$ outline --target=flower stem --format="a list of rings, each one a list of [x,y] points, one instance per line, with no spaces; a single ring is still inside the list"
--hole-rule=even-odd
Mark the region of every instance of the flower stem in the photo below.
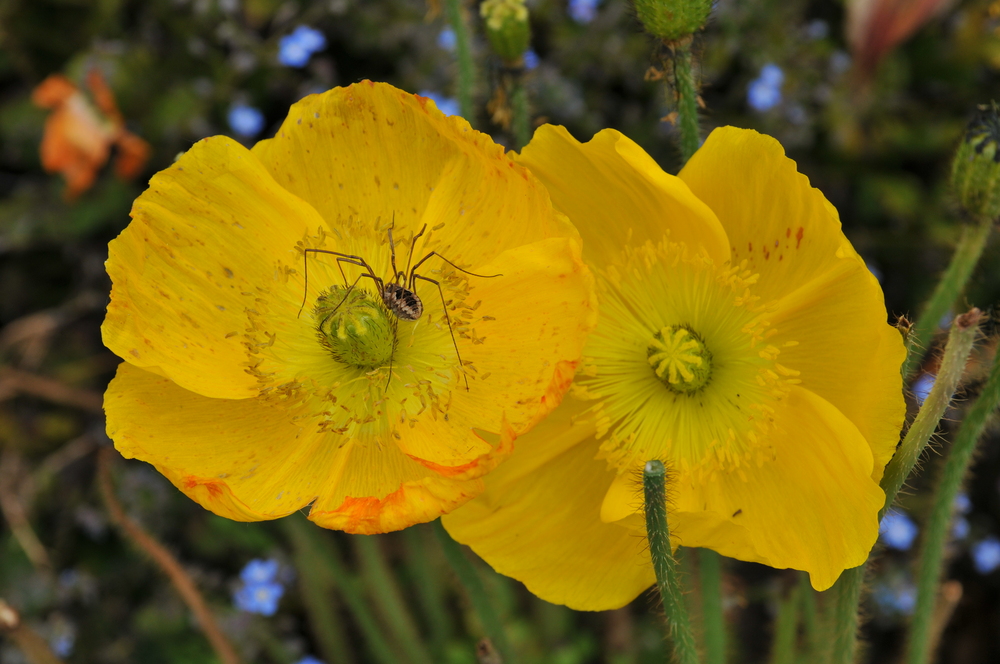
[[[662,461],[653,460],[646,463],[643,476],[647,533],[652,561],[674,649],[673,656],[676,664],[698,664],[699,659],[690,620],[678,578],[675,559],[672,554],[667,520],[666,497],[666,472]]]
[[[405,529],[402,533],[405,542],[408,570],[415,587],[418,600],[431,634],[431,647],[436,659],[442,662],[445,658],[445,646],[451,634],[451,624],[445,603],[444,588],[439,569],[429,558],[427,537],[432,534],[421,525]]]
[[[337,581],[324,561],[322,553],[311,540],[308,530],[317,528],[297,516],[283,519],[279,522],[286,532],[294,548],[294,559],[299,578],[299,588],[313,635],[324,660],[330,664],[353,664],[357,660],[350,649],[342,621],[337,616],[337,605],[333,600]]]
[[[701,548],[697,550],[699,555],[699,573],[701,585],[705,664],[724,664],[726,655],[726,629],[722,598],[721,567],[721,557],[716,552],[709,549]]]
[[[387,624],[409,660],[415,664],[431,664],[432,660],[421,639],[416,625],[381,549],[378,536],[354,535],[352,541],[361,563],[362,577],[369,589],[369,596],[380,610]]]
[[[193,614],[204,632],[211,646],[223,664],[240,664],[241,660],[209,610],[204,599],[191,578],[178,562],[175,557],[137,523],[127,516],[123,508],[115,496],[110,473],[111,455],[115,453],[112,447],[103,447],[98,454],[98,481],[101,494],[111,518],[128,538],[148,555],[165,573]]]
[[[806,643],[806,661],[816,661],[825,650],[825,644],[821,634],[821,622],[816,600],[816,594],[810,583],[808,574],[800,571],[799,576],[800,597],[802,604],[802,614]]]
[[[963,290],[980,258],[992,229],[992,223],[987,220],[965,226],[950,263],[927,304],[907,338],[907,357],[902,370],[904,379],[908,378],[916,369],[924,355],[940,320],[954,303]]]
[[[887,466],[881,484],[886,496],[886,501],[879,515],[879,520],[893,503],[899,490],[913,468],[949,404],[958,386],[977,335],[981,314],[980,309],[974,308],[968,312],[956,317],[953,323],[935,384],[906,434],[901,445]]]
[[[440,520],[434,522],[435,531],[446,557],[464,589],[478,616],[488,637],[500,655],[503,664],[514,664],[515,660],[502,623],[489,598],[478,574],[462,549],[461,545],[452,538],[445,529]]]
[[[844,571],[833,587],[833,634],[830,664],[853,664],[857,643],[857,634],[859,623],[859,607],[861,592],[867,565],[863,565]]]
[[[691,46],[693,39],[689,36],[669,44],[673,51],[673,67],[680,138],[680,147],[682,163],[686,163],[699,147],[701,143],[698,116],[698,98]],[[673,98],[667,101],[674,102]]]
[[[350,573],[339,552],[327,532],[307,522],[297,515],[293,515],[280,520],[296,548],[308,550],[311,558],[324,568],[328,578],[337,588],[347,608],[362,633],[363,640],[373,660],[379,664],[399,664],[399,659],[388,644],[385,635],[386,630],[379,624],[365,600],[363,590],[356,576]]]
[[[524,74],[517,74],[513,79],[511,95],[512,127],[515,143],[515,148],[519,150],[529,143],[531,136],[531,126],[530,109],[527,88],[524,82]]]
[[[795,664],[795,646],[802,587],[797,585],[789,592],[787,597],[779,600],[771,660],[771,664]]]
[[[957,317],[953,323],[935,384],[906,434],[897,452],[887,466],[880,484],[887,497],[879,514],[879,521],[893,503],[899,490],[913,468],[949,404],[958,386],[978,331],[982,312],[974,308],[968,312]],[[833,643],[831,664],[850,664],[854,659],[857,638],[859,601],[867,564],[845,571],[834,586],[835,605]]]
[[[990,416],[1000,401],[1000,353],[996,354],[989,377],[979,397],[967,413],[957,433],[942,471],[931,512],[926,526],[917,578],[917,601],[908,637],[907,664],[924,664],[929,661],[931,654],[930,647],[933,613],[938,596],[938,586],[955,498],[965,478],[978,441]]]
[[[444,0],[446,18],[456,38],[455,49],[458,67],[457,94],[461,115],[475,126],[474,109],[475,63],[472,54],[470,32],[466,21],[464,4],[463,0]]]

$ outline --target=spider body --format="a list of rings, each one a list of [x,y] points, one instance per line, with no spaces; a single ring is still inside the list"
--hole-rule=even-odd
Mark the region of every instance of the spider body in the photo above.
[[[440,282],[417,273],[417,269],[428,260],[436,256],[459,271],[472,276],[483,278],[499,277],[503,275],[482,275],[473,273],[460,267],[435,251],[430,251],[411,267],[416,242],[426,231],[426,224],[412,238],[406,269],[401,271],[396,267],[395,245],[392,233],[392,225],[388,230],[388,235],[393,276],[388,280],[381,279],[363,257],[324,249],[303,249],[305,288],[300,316],[308,295],[308,253],[333,255],[343,277],[346,289],[343,299],[333,308],[324,310],[325,315],[318,328],[321,332],[330,319],[346,301],[362,278],[371,278],[384,305],[396,319],[411,322],[416,321],[423,315],[424,304],[416,292],[416,281],[421,280],[432,284],[438,289],[445,321],[448,327],[460,370],[468,391],[469,387],[468,379],[448,312],[447,305]],[[343,269],[344,264],[360,267],[365,271],[349,284]],[[392,355],[389,356],[389,380],[392,374]]]
[[[417,321],[423,313],[423,304],[418,295],[414,292],[396,283],[387,283],[380,293],[381,299],[386,306],[397,318],[407,321]]]

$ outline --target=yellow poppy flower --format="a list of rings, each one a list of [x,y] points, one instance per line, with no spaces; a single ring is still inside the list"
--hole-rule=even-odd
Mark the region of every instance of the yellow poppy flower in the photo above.
[[[448,530],[502,573],[518,578],[543,599],[581,609],[610,609],[626,604],[655,581],[643,535],[641,467],[648,459],[661,459],[671,471],[668,510],[673,544],[710,548],[732,558],[809,571],[814,588],[828,589],[843,570],[863,563],[878,534],[877,513],[885,498],[877,482],[896,445],[905,412],[899,369],[905,353],[899,332],[889,326],[880,286],[842,233],[836,211],[785,156],[778,142],[752,131],[729,128],[715,130],[677,178],[664,173],[640,147],[616,131],[605,130],[583,145],[559,127],[542,127],[520,158],[547,186],[555,203],[577,226],[584,241],[584,259],[597,275],[601,315],[588,342],[572,393],[544,423],[520,440],[512,457],[488,479],[484,494],[443,519]]]
[[[106,345],[125,360],[105,395],[109,434],[122,454],[149,462],[186,494],[216,514],[243,521],[278,518],[311,504],[310,518],[319,525],[359,533],[385,532],[436,518],[483,491],[482,477],[510,453],[514,440],[558,405],[573,376],[585,338],[595,321],[593,278],[582,261],[578,233],[552,206],[545,188],[485,135],[472,130],[465,120],[443,116],[430,101],[383,84],[363,83],[308,97],[293,106],[276,136],[247,149],[228,137],[205,138],[159,175],[133,205],[131,225],[110,245],[111,302],[102,330]]]

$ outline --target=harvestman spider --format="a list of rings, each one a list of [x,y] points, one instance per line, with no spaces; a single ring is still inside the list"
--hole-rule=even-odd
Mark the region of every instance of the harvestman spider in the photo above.
[[[388,230],[391,264],[394,277],[387,283],[376,275],[371,267],[362,257],[329,250],[307,248],[303,250],[305,293],[297,317],[302,314],[308,295],[308,266],[307,257],[309,253],[334,255],[346,285],[348,281],[341,265],[350,264],[364,268],[367,272],[361,274],[347,289],[342,300],[328,313],[319,325],[320,329],[345,301],[362,278],[370,278],[374,283],[382,302],[397,319],[407,321],[417,321],[423,313],[423,304],[415,290],[417,278],[435,285],[441,298],[442,307],[467,391],[469,387],[468,377],[465,371],[447,309],[447,304],[439,281],[417,274],[416,270],[426,261],[436,256],[458,270],[469,275],[484,278],[492,278],[504,275],[480,275],[461,268],[435,251],[431,251],[410,268],[417,240],[422,236],[427,228],[426,223],[412,239],[405,271],[399,271],[396,265],[395,248],[391,225]],[[390,354],[389,369],[389,380],[391,380],[392,358]],[[393,343],[392,354],[396,350]]]

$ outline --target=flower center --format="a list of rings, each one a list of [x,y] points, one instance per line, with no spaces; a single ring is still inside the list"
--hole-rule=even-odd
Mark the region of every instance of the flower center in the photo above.
[[[647,360],[657,377],[672,391],[684,394],[690,394],[703,389],[712,374],[712,355],[699,335],[682,324],[661,328],[653,337],[646,349]]]
[[[395,318],[383,305],[380,298],[358,288],[349,289],[342,286],[333,286],[317,298],[314,309],[315,318],[320,321],[317,333],[320,342],[338,362],[354,367],[368,370],[387,365],[391,359],[396,345]]]

